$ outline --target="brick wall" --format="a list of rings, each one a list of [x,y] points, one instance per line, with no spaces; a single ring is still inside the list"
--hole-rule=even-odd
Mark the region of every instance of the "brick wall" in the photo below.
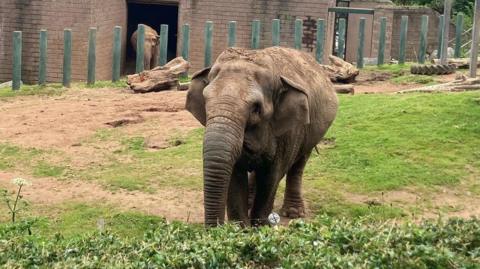
[[[192,64],[191,71],[202,69],[204,61],[204,27],[205,21],[210,20],[214,22],[213,49],[213,58],[217,57],[227,46],[227,23],[232,20],[237,21],[237,47],[250,47],[251,33],[251,21],[258,18],[261,22],[261,48],[271,46],[271,21],[276,18],[281,19],[281,46],[293,47],[294,37],[294,21],[298,18],[304,20],[304,34],[312,33],[311,23],[319,18],[326,19],[328,24],[326,46],[324,55],[328,55],[331,50],[333,25],[327,21],[332,20],[333,16],[328,17],[327,8],[335,5],[335,1],[331,0],[318,1],[314,0],[247,0],[243,1],[233,0],[216,1],[212,0],[180,0],[180,9],[179,20],[180,24],[187,23],[191,24],[191,41],[190,60]],[[315,47],[315,38],[304,38],[303,50],[310,51]],[[181,35],[179,31],[178,50],[181,53]]]
[[[111,75],[111,63],[113,32],[113,26],[119,25],[126,29],[126,3],[122,0],[19,0],[2,0],[0,8],[1,15],[0,34],[0,81],[11,80],[12,31],[19,30],[23,31],[23,42],[22,77],[25,83],[33,83],[37,81],[38,73],[39,45],[39,30],[48,29],[48,68],[47,81],[52,82],[61,82],[62,74],[63,46],[63,28],[72,28],[73,43],[72,48],[72,78],[77,81],[86,79],[88,32],[89,27],[97,27],[97,79],[109,79]]]

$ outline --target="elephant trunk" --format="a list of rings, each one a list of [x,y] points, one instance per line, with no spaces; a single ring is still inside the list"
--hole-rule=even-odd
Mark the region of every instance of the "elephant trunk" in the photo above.
[[[225,215],[225,209],[227,198],[228,189],[234,165],[240,155],[243,143],[244,129],[241,123],[236,120],[222,116],[211,117],[207,122],[204,140],[203,156],[204,180],[204,198],[205,220],[205,225],[210,226],[214,226],[224,223]]]

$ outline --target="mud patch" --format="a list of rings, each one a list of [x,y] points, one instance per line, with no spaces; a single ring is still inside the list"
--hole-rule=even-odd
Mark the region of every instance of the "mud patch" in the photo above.
[[[105,123],[105,124],[115,128],[131,124],[136,124],[144,122],[145,120],[142,116],[138,115],[133,116],[127,117],[126,117],[112,121]]]

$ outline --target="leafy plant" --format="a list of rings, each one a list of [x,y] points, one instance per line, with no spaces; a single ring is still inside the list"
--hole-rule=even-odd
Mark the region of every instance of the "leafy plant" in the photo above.
[[[11,219],[12,223],[15,223],[17,214],[19,212],[28,205],[27,201],[24,200],[22,194],[21,196],[21,192],[24,185],[25,186],[30,185],[30,182],[22,178],[16,178],[12,180],[12,183],[18,186],[18,190],[17,190],[16,194],[10,195],[9,194],[7,190],[1,190],[0,194],[3,201],[4,201],[8,208],[11,215]]]

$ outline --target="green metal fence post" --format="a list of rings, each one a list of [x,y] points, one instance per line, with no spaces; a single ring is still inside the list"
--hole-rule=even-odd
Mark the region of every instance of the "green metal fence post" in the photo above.
[[[13,33],[13,69],[12,90],[19,90],[21,86],[22,64],[22,32],[20,31],[16,31],[14,32]]]
[[[235,21],[230,21],[228,24],[228,47],[232,47],[236,46],[236,34],[237,22]]]
[[[300,19],[296,19],[295,22],[295,30],[294,34],[295,36],[294,45],[295,49],[300,50],[302,49],[302,44],[303,26],[303,21]]]
[[[137,30],[137,35],[136,62],[136,73],[140,73],[145,70],[144,69],[145,65],[144,58],[145,50],[144,52],[145,46],[144,48],[145,36],[145,25],[141,24],[139,24]]]
[[[339,32],[338,41],[337,56],[342,59],[344,58],[345,44],[346,23],[346,20],[342,18],[343,19],[339,19]]]
[[[408,24],[408,16],[402,16],[401,19],[400,39],[399,58],[399,64],[403,64],[405,63],[406,45],[407,40]]]
[[[167,63],[168,45],[168,37],[169,25],[165,24],[163,24],[161,25],[160,36],[159,56],[159,58],[157,62],[161,67]]]
[[[251,48],[254,49],[259,49],[260,47],[260,29],[261,25],[260,20],[253,20],[252,25],[251,44]]]
[[[47,55],[48,37],[47,30],[41,30],[40,33],[40,47],[39,68],[39,72],[38,83],[41,87],[46,85],[47,65]]]
[[[205,25],[204,40],[205,44],[204,59],[204,67],[208,67],[211,66],[212,58],[213,35],[213,22],[211,21],[207,21]]]
[[[323,19],[319,19],[317,20],[317,24],[316,47],[316,59],[320,64],[323,63],[324,52],[325,34],[325,20]]]
[[[121,66],[121,37],[122,27],[118,26],[117,25],[114,29],[114,40],[113,49],[112,70],[112,82],[116,82],[120,80]]]
[[[360,18],[359,29],[358,43],[357,58],[357,67],[359,68],[363,68],[364,66],[364,52],[365,32],[365,25],[366,19],[363,17]]]
[[[442,51],[443,32],[444,24],[444,15],[440,15],[439,17],[438,40],[437,59],[441,59],[440,58]]]
[[[460,58],[461,56],[462,36],[464,20],[464,14],[460,12],[460,13],[457,14],[456,21],[456,29],[455,48],[454,57],[456,58]]]
[[[68,88],[71,87],[71,77],[72,45],[72,33],[71,29],[65,29],[64,32],[64,48],[63,69],[63,86]]]
[[[381,17],[380,20],[380,25],[379,42],[378,46],[377,65],[379,65],[379,66],[384,64],[385,43],[386,41],[386,27],[387,21],[386,17]]]
[[[418,61],[420,64],[424,64],[425,62],[426,51],[427,47],[428,35],[428,22],[429,18],[428,15],[422,15],[421,24],[420,44],[418,57]]]
[[[280,20],[278,19],[273,19],[272,22],[272,46],[280,46]]]
[[[95,27],[91,27],[89,30],[89,35],[88,56],[88,68],[87,85],[91,85],[95,84],[96,61],[96,33],[97,29]]]
[[[189,24],[184,24],[182,30],[182,36],[183,40],[182,45],[182,57],[187,61],[189,60],[189,56],[190,40],[190,28]]]

